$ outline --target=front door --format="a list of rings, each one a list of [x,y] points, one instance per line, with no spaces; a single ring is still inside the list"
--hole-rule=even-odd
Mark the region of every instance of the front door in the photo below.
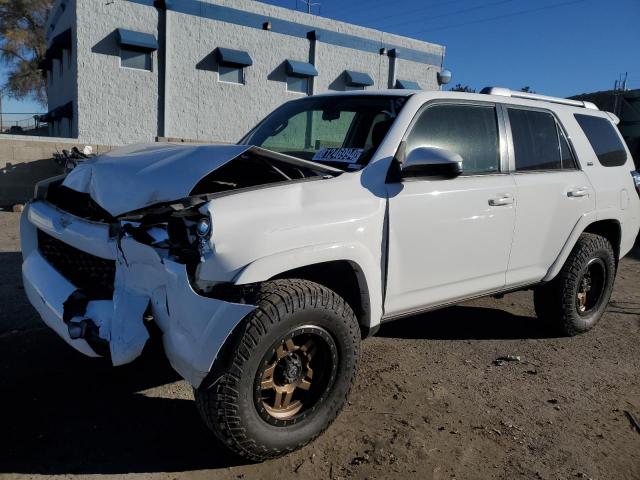
[[[391,317],[472,296],[498,290],[504,287],[515,221],[515,181],[508,172],[504,130],[495,105],[487,103],[451,103],[437,102],[426,105],[416,118],[405,139],[407,154],[414,148],[425,146],[443,148],[459,154],[463,157],[463,175],[453,179],[417,178],[387,185],[389,200],[389,217],[387,283],[385,303],[385,317]]]

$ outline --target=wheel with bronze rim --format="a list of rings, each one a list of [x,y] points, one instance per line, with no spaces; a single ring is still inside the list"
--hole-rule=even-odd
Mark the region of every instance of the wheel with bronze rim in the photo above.
[[[599,321],[607,307],[613,287],[616,271],[615,255],[609,240],[596,234],[584,233],[579,239],[560,272],[554,280],[534,290],[534,300],[536,312],[539,318],[549,324],[559,333],[572,336],[590,330]]]
[[[319,435],[330,425],[344,405],[355,375],[360,339],[360,331],[356,317],[347,303],[333,291],[313,282],[295,279],[270,281],[262,284],[254,300],[258,308],[247,317],[226,343],[209,376],[195,392],[196,403],[203,418],[211,430],[234,452],[248,459],[258,461],[288,453],[304,445]]]

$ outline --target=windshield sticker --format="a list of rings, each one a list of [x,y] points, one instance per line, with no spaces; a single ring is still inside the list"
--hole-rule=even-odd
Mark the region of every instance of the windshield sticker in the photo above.
[[[312,160],[315,161],[326,161],[341,162],[351,164],[356,163],[362,154],[364,150],[356,148],[322,148],[316,152]]]

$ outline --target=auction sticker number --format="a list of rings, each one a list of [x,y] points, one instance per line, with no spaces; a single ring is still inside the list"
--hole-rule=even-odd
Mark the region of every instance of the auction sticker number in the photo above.
[[[312,160],[317,161],[326,161],[341,162],[351,164],[356,163],[362,154],[364,149],[352,148],[322,148],[316,152]]]

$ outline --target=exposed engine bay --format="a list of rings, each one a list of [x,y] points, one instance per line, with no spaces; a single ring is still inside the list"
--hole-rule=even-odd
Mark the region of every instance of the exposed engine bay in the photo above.
[[[205,260],[212,252],[208,240],[213,221],[201,213],[202,207],[211,199],[233,192],[256,188],[265,188],[285,182],[321,180],[342,173],[327,167],[297,159],[292,163],[293,157],[287,157],[287,162],[280,159],[283,155],[256,148],[243,153],[201,178],[193,187],[186,198],[169,202],[164,202],[120,215],[114,216],[98,204],[89,193],[80,192],[66,185],[62,177],[46,185],[38,195],[63,211],[94,222],[110,224],[110,233],[114,238],[130,237],[157,250],[160,256],[188,266],[191,276],[197,263]]]

